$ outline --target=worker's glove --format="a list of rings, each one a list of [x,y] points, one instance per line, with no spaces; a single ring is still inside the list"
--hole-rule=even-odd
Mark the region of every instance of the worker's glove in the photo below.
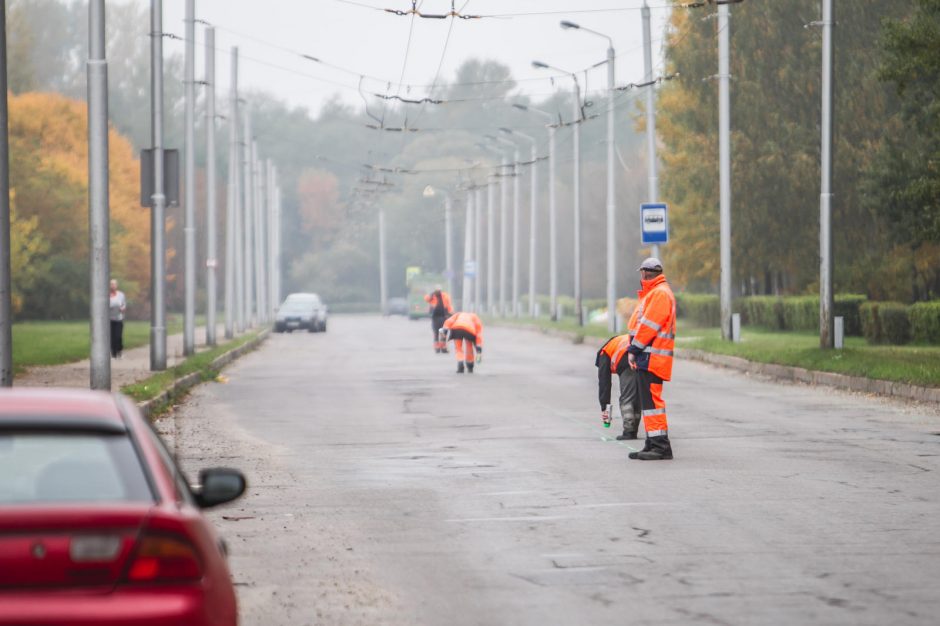
[[[438,330],[438,340],[441,341],[446,341],[446,332],[448,332],[444,329],[442,328]]]
[[[482,361],[482,347],[476,347],[476,363],[481,363]]]

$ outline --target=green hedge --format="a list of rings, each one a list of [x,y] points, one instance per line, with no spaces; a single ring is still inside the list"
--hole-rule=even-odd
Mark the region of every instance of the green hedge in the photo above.
[[[699,326],[708,327],[720,327],[720,304],[718,295],[702,294],[676,293],[677,317],[689,320]]]
[[[909,342],[911,338],[910,306],[897,302],[867,302],[860,308],[862,329],[864,337],[872,344],[885,344],[902,345]]]
[[[774,296],[753,296],[736,299],[734,309],[741,313],[742,324],[762,327],[772,330],[785,330],[784,303],[782,298]]]
[[[932,301],[930,302],[922,302],[916,303],[910,307],[909,313],[910,317],[910,330],[912,341],[934,344],[940,344],[940,301]]]

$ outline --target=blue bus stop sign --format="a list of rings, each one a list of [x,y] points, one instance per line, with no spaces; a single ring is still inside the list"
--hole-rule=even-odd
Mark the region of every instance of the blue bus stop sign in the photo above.
[[[668,226],[667,205],[664,203],[645,203],[640,206],[641,226],[641,244],[655,244],[666,243],[668,240]]]

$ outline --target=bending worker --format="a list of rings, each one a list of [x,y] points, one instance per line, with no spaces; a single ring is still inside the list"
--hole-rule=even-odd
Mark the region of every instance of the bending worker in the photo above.
[[[456,358],[458,363],[457,368],[457,373],[464,373],[465,369],[469,373],[473,373],[474,363],[482,361],[483,330],[481,321],[476,314],[467,312],[458,312],[447,319],[443,324],[443,333],[446,338],[454,341]]]
[[[671,378],[675,337],[676,303],[674,295],[665,278],[661,261],[653,256],[643,261],[638,270],[641,274],[642,294],[632,342],[628,349],[628,360],[631,368],[637,371],[637,385],[646,435],[646,442],[642,451],[629,453],[630,458],[642,460],[667,460],[673,458],[667,423],[666,406],[662,396],[663,383]]]
[[[611,419],[610,408],[612,386],[611,381],[613,373],[618,376],[620,389],[619,404],[623,425],[623,432],[615,438],[619,440],[636,440],[641,414],[637,387],[636,372],[628,365],[627,351],[633,337],[629,334],[613,337],[598,351],[595,362],[598,372],[598,389],[603,421],[608,425]]]
[[[436,285],[434,291],[430,294],[423,297],[429,305],[429,311],[431,319],[435,353],[447,353],[446,343],[441,338],[439,332],[443,325],[445,319],[453,313],[450,296],[447,292],[443,291],[441,285]]]

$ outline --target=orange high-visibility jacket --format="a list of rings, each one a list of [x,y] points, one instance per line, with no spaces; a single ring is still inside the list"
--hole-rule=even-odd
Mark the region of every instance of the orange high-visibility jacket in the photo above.
[[[626,361],[622,361],[629,348],[631,340],[630,335],[623,335],[613,337],[598,351],[595,364],[599,368],[602,362],[609,359],[611,373],[620,373],[622,369],[621,365],[626,366]],[[606,355],[606,359],[602,358]]]
[[[429,305],[432,316],[439,305],[444,309],[444,314],[451,315],[453,312],[450,296],[447,292],[440,290],[424,296],[424,298]]]
[[[664,276],[659,274],[655,279],[643,282],[644,294],[640,304],[642,310],[638,315],[635,332],[629,351],[637,356],[637,367],[648,371],[666,381],[670,380],[673,362],[676,321],[676,303],[675,298]]]
[[[449,317],[444,323],[444,328],[455,330],[463,330],[475,336],[475,345],[482,348],[483,342],[483,329],[482,324],[478,316],[474,313],[462,312],[458,312]]]

